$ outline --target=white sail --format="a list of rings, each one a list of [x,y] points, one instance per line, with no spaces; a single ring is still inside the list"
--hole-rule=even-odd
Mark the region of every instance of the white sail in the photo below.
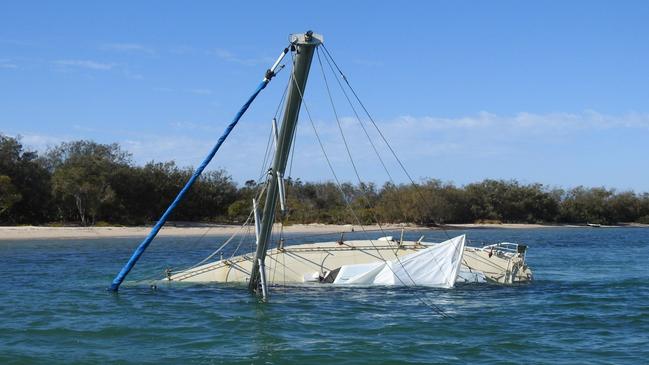
[[[418,252],[403,256],[391,261],[352,265],[342,265],[334,283],[340,285],[410,285],[429,286],[449,288],[453,287],[460,269],[466,238],[464,234]]]

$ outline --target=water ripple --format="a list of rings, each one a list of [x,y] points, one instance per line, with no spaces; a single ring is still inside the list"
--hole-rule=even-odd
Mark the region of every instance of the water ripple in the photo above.
[[[192,264],[208,252],[219,237],[211,237],[199,244],[193,239],[164,238],[154,244],[117,296],[104,290],[136,242],[130,239],[118,239],[0,242],[0,266],[5,274],[0,286],[0,363],[116,363],[197,364],[414,363],[544,363],[548,364],[603,363],[645,363],[649,355],[649,229],[546,229],[513,231],[501,230],[470,231],[468,235],[487,240],[524,240],[530,247],[528,258],[538,280],[526,286],[468,285],[449,290],[425,288],[338,288],[312,285],[272,288],[271,304],[260,303],[240,285],[161,284],[153,291],[144,279],[158,275],[164,267]],[[420,303],[420,297],[442,309],[453,318],[442,317]],[[182,246],[188,245],[186,258]]]

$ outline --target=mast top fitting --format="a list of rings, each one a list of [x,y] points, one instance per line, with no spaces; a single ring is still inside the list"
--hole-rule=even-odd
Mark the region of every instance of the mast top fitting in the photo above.
[[[293,44],[305,44],[318,45],[324,42],[323,36],[321,34],[317,34],[310,30],[308,32],[302,33],[291,34],[289,37],[289,42]]]

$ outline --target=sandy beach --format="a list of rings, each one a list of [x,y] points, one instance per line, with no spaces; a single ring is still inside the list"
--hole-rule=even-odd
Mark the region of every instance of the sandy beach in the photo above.
[[[64,239],[87,238],[132,237],[144,237],[151,231],[151,226],[125,227],[58,227],[36,226],[9,226],[0,228],[0,240],[43,239]],[[225,235],[234,233],[240,230],[242,226],[234,225],[191,225],[189,226],[166,226],[161,229],[157,236],[191,236],[214,235]],[[348,232],[361,229],[360,227],[350,225],[298,224],[283,227],[286,233],[299,233],[310,234],[327,233]],[[384,225],[382,229],[401,229],[400,225]],[[363,226],[367,230],[379,230],[379,226]],[[279,225],[274,228],[279,229]]]
[[[125,227],[59,227],[37,226],[6,226],[0,228],[0,240],[58,239],[129,237],[144,237],[150,232],[151,226]],[[185,236],[224,235],[231,234],[239,230],[241,226],[231,225],[190,225],[186,226],[166,226],[159,232],[159,236]],[[344,225],[305,224],[296,224],[283,227],[286,233],[311,234],[348,232],[361,230],[360,226]],[[443,228],[455,230],[478,229],[539,229],[557,227],[583,227],[583,225],[553,225],[531,224],[448,224]],[[394,231],[403,228],[407,230],[426,230],[439,228],[420,227],[413,225],[385,224],[380,226],[362,226],[367,231],[377,231],[381,229]],[[648,226],[631,224],[626,226]]]

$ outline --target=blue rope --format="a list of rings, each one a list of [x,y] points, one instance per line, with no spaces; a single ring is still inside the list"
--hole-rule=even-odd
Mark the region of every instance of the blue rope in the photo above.
[[[247,101],[240,109],[210,152],[196,170],[183,188],[172,202],[145,239],[139,245],[134,252],[131,257],[114,279],[109,289],[111,291],[118,291],[120,285],[142,255],[146,249],[166,222],[173,211],[179,204],[194,183],[213,158],[221,146],[240,119],[260,92],[267,86],[269,79],[264,79]]]

